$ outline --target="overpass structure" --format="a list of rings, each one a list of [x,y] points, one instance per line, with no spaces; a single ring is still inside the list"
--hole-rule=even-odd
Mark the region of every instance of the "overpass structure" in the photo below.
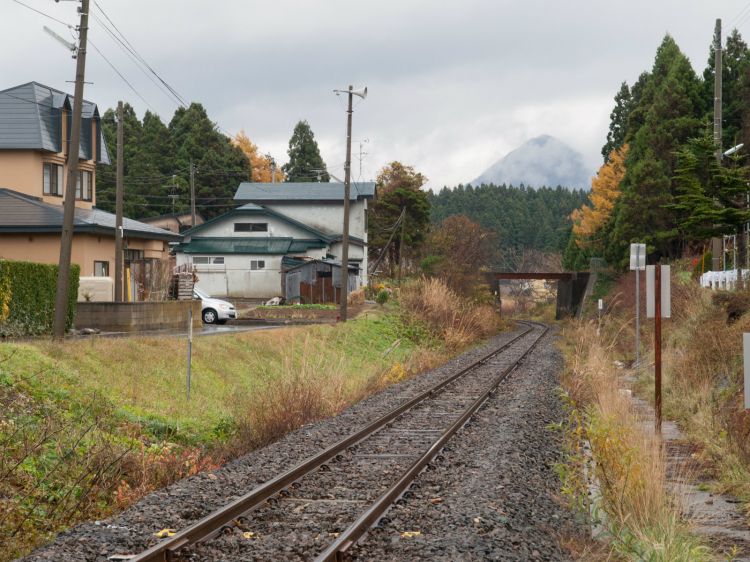
[[[493,272],[489,275],[493,281],[508,280],[540,280],[557,281],[556,318],[560,319],[564,317],[578,315],[583,304],[586,295],[595,279],[591,272]],[[497,289],[499,295],[499,285]]]

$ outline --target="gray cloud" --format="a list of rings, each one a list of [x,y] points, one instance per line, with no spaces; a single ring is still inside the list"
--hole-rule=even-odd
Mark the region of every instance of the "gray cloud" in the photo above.
[[[192,0],[128,1],[98,0],[110,16],[147,60],[187,99],[202,102],[224,130],[234,133],[242,128],[264,150],[284,161],[286,144],[297,119],[309,119],[333,174],[343,173],[345,118],[342,101],[331,93],[332,88],[367,85],[372,95],[354,109],[354,139],[369,139],[362,175],[373,178],[379,168],[395,158],[413,165],[430,178],[432,188],[477,177],[491,163],[533,136],[551,133],[582,153],[592,173],[600,162],[599,147],[604,143],[613,96],[622,80],[631,81],[651,66],[655,51],[665,32],[671,32],[700,73],[705,65],[715,17],[732,20],[744,6],[744,1],[633,0],[629,3],[475,0],[437,2],[425,0],[384,0],[376,2],[281,0],[277,2],[222,0],[209,3]],[[0,0],[0,32],[5,48],[0,55],[4,88],[33,79],[58,88],[71,90],[75,63],[41,29],[42,25],[61,27],[9,0]],[[167,122],[176,106],[149,82],[102,30],[93,20],[90,37]],[[147,108],[92,50],[88,64],[86,97],[108,108],[124,97],[142,113]],[[75,2],[23,1],[67,22],[75,22]]]

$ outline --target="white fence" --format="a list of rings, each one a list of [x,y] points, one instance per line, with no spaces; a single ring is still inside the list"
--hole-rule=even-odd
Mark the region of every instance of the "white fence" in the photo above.
[[[733,290],[736,286],[738,275],[738,269],[722,271],[708,271],[701,275],[700,280],[701,287],[711,288],[713,290]],[[747,283],[750,278],[750,270],[744,268],[742,271],[743,280]]]

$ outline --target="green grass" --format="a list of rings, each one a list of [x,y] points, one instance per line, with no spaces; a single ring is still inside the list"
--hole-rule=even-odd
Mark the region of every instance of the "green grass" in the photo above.
[[[290,305],[260,305],[255,308],[261,309],[300,310],[335,310],[339,307],[334,304],[294,304]]]
[[[259,393],[289,370],[300,369],[304,355],[313,355],[320,369],[347,373],[347,385],[352,388],[361,384],[396,361],[403,361],[415,347],[408,339],[386,358],[381,355],[406,332],[396,314],[369,313],[367,316],[334,326],[327,325],[194,338],[190,401],[186,395],[187,342],[178,338],[141,338],[76,340],[60,345],[49,342],[0,345],[0,374],[10,385],[19,384],[22,391],[37,401],[72,405],[99,401],[111,405],[114,422],[142,424],[147,436],[187,444],[210,443],[216,439],[217,429],[235,415],[243,397]]]

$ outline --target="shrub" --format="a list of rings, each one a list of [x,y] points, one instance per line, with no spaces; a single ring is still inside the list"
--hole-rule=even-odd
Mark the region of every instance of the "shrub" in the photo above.
[[[376,301],[379,305],[383,305],[388,301],[389,297],[389,293],[388,293],[387,289],[382,289],[377,293],[376,297]]]
[[[51,332],[54,313],[58,266],[54,265],[8,260],[0,260],[0,336],[22,336],[46,334]],[[66,329],[72,326],[77,298],[80,271],[77,265],[71,266]]]

